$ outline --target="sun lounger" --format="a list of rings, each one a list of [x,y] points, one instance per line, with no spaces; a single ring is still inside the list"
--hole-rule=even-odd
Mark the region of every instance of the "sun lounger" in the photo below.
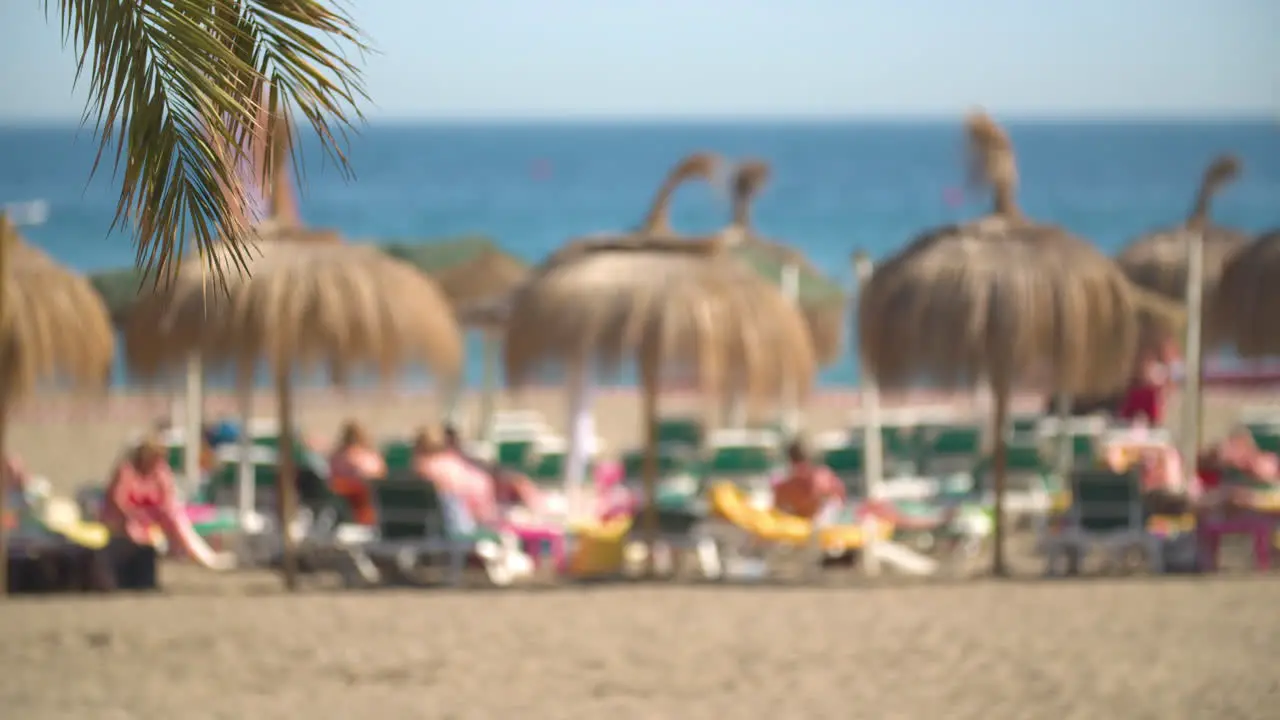
[[[962,424],[958,425],[937,425],[925,426],[920,429],[918,463],[920,473],[935,476],[971,471],[981,456],[983,449],[981,428],[976,425]]]
[[[750,444],[729,445],[713,446],[710,456],[702,467],[702,475],[709,480],[723,480],[745,481],[766,478],[779,467],[779,459],[776,445]]]
[[[682,449],[695,452],[703,446],[706,436],[702,423],[694,419],[673,417],[660,419],[658,423],[657,434],[657,439],[660,446],[677,450]]]
[[[532,563],[518,548],[515,537],[504,535],[492,530],[463,528],[433,484],[411,474],[400,472],[372,484],[377,512],[377,522],[374,538],[360,546],[360,552],[374,561],[390,561],[399,572],[406,573],[421,564],[444,566],[450,584],[460,584],[467,559],[475,555],[483,562],[487,576],[497,586],[509,585],[518,575],[531,571]]]
[[[1064,559],[1066,573],[1078,572],[1081,559],[1094,546],[1102,547],[1117,555],[1134,548],[1144,549],[1152,572],[1163,572],[1164,556],[1160,538],[1148,531],[1141,496],[1139,478],[1136,472],[1115,473],[1107,469],[1074,470],[1071,477],[1072,504],[1062,521],[1062,525],[1045,538],[1046,574],[1058,574]]]
[[[773,509],[762,509],[755,506],[741,488],[731,482],[720,482],[710,487],[709,498],[711,515],[718,521],[718,527],[714,528],[718,556],[729,566],[737,565],[741,555],[750,547],[764,544],[810,554],[805,560],[806,573],[811,574],[819,571],[823,557],[836,556],[864,547],[868,529],[882,533],[881,539],[888,541],[894,529],[887,524],[874,522],[865,523],[852,521],[826,526]]]

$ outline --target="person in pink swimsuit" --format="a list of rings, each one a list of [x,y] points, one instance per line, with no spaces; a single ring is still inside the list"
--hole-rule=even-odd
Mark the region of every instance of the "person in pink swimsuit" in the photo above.
[[[116,467],[106,490],[101,520],[113,536],[124,536],[138,544],[148,545],[152,544],[152,532],[156,527],[170,535],[179,511],[172,470],[166,462],[166,448],[156,438],[146,438]]]
[[[450,446],[443,430],[435,425],[420,429],[414,440],[412,468],[419,477],[434,483],[441,493],[454,501],[469,514],[471,520],[482,526],[494,527],[502,520],[492,476],[482,468],[466,459],[455,449]]]

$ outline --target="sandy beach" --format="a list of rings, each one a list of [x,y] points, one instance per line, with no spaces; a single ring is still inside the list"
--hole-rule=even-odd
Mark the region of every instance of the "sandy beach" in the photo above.
[[[973,718],[1018,720],[1084,718],[1262,718],[1274,716],[1280,685],[1269,671],[1280,634],[1280,576],[1231,573],[1214,577],[1037,579],[1041,562],[1024,553],[1015,559],[1020,581],[869,581],[849,570],[830,570],[818,584],[773,586],[649,585],[460,592],[436,589],[341,591],[325,578],[297,596],[284,596],[279,578],[259,571],[220,575],[166,562],[163,594],[12,599],[0,609],[0,704],[7,718],[46,719],[302,717],[339,720],[370,712],[382,718],[569,720],[573,718]],[[127,440],[168,408],[164,396],[116,395],[94,404],[48,400],[27,405],[10,430],[10,446],[62,493],[100,475]],[[314,392],[301,397],[298,416],[307,435],[329,437],[344,418],[357,417],[382,437],[395,436],[437,416],[431,397],[384,393],[342,394]],[[638,402],[633,392],[602,392],[596,404],[600,433],[615,450],[638,442]],[[1274,404],[1276,394],[1215,392],[1206,401],[1206,438],[1226,432],[1242,407]],[[807,430],[843,427],[857,407],[856,395],[830,393],[814,397],[806,410]],[[560,390],[503,396],[502,407],[539,409],[553,425],[564,423],[566,403]],[[696,396],[672,394],[662,401],[667,413],[696,413],[705,407]],[[207,404],[211,417],[233,410],[231,398],[215,396]],[[264,395],[255,406],[265,416],[272,407]]]
[[[634,586],[497,592],[402,590],[362,593],[316,591],[293,597],[282,597],[277,579],[263,575],[212,576],[168,567],[166,595],[13,600],[0,610],[0,703],[7,716],[26,720],[290,717],[339,720],[368,713],[381,718],[570,720],[574,718],[971,718],[1019,720],[1080,718],[1181,719],[1273,717],[1280,687],[1271,671],[1280,622],[1275,605],[1280,579],[1252,577],[1099,579],[1072,581],[977,581],[946,585],[869,587],[841,580],[815,587]]]

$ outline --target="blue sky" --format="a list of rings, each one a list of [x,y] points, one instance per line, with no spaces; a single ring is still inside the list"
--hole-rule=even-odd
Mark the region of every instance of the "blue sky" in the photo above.
[[[427,0],[348,0],[356,17],[381,52],[366,62],[370,119],[465,118],[950,116],[976,103],[1003,115],[1046,116],[1280,116],[1280,0],[878,0],[469,0],[452,4]],[[86,94],[73,89],[74,58],[61,48],[57,27],[44,19],[41,0],[0,0],[0,121],[77,118]]]

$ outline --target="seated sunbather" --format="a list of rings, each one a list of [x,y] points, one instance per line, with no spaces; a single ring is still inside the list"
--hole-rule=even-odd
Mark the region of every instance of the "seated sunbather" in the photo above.
[[[796,440],[788,448],[789,469],[786,477],[774,486],[774,507],[784,512],[812,520],[822,517],[833,517],[846,502],[846,492],[838,477],[827,466],[810,461],[802,443]],[[860,504],[860,512],[903,530],[933,530],[949,521],[955,510],[949,509],[935,517],[922,518],[909,516],[899,511],[892,503],[869,498]]]
[[[10,454],[4,456],[2,465],[0,465],[0,477],[3,481],[0,486],[7,489],[22,491],[26,488],[29,478],[23,465],[16,455]]]
[[[152,529],[163,526],[177,514],[177,502],[172,470],[168,465],[164,446],[155,437],[148,437],[139,443],[116,467],[106,489],[101,520],[113,536],[124,536],[138,544],[152,544]]]
[[[359,424],[349,420],[343,427],[337,448],[330,458],[330,481],[333,492],[347,502],[357,523],[370,525],[376,522],[376,515],[368,482],[383,478],[386,473],[385,460]]]
[[[0,468],[0,492],[9,493],[9,514],[5,517],[0,519],[0,531],[8,530],[17,525],[17,515],[21,513],[26,502],[25,492],[28,482],[28,476],[20,461],[13,455],[6,455]]]
[[[463,447],[460,437],[455,426],[447,423],[443,429],[444,441],[447,447],[463,461],[484,472],[491,478],[497,503],[503,507],[522,507],[537,511],[541,508],[541,494],[536,485],[524,474],[507,469],[468,454]]]
[[[1224,476],[1230,473],[1243,473],[1256,482],[1272,486],[1280,484],[1280,468],[1275,454],[1261,451],[1247,428],[1239,428],[1217,445],[1203,453],[1198,459],[1197,470],[1198,485],[1193,490],[1196,509],[1207,510],[1247,506],[1256,488],[1232,486],[1224,484]]]
[[[442,428],[431,426],[419,430],[414,441],[412,467],[417,475],[434,483],[443,495],[459,505],[473,521],[481,525],[492,526],[498,524],[501,518],[492,477],[482,468],[464,459],[458,451],[450,447]]]
[[[828,507],[842,505],[846,499],[845,489],[837,476],[825,465],[811,462],[802,443],[796,440],[787,448],[789,467],[786,476],[773,487],[773,507],[789,514],[813,520]]]

